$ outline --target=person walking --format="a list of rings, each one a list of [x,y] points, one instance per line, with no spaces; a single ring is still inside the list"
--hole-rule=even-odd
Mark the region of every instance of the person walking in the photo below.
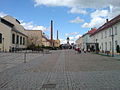
[[[79,47],[77,51],[79,52],[77,53],[81,53],[81,51]]]

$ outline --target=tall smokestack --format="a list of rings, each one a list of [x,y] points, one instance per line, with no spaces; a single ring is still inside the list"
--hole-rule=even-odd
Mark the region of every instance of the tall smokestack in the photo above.
[[[57,31],[57,41],[58,39],[58,29]]]
[[[53,21],[51,19],[51,45],[53,48]]]

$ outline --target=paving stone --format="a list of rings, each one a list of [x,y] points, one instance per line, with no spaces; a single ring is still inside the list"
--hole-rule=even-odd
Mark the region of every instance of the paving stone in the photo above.
[[[39,54],[30,54],[30,56],[28,56],[29,60],[27,63],[25,63],[17,61],[17,60],[21,60],[23,54],[4,54],[0,56],[0,64],[5,63],[13,63],[14,60],[18,64],[14,64],[14,66],[4,69],[0,72],[0,90],[120,90],[120,61],[110,57],[101,56],[94,54],[87,53],[77,54],[72,50],[60,50],[56,51],[55,51],[50,54],[43,55]],[[45,88],[44,85],[48,85]],[[9,55],[6,57],[4,56]]]

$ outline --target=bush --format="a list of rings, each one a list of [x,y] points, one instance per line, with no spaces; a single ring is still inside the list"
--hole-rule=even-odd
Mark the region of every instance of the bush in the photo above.
[[[43,51],[43,48],[42,47],[38,45],[39,46],[35,46],[34,44],[32,44],[26,48],[29,50],[36,51]]]

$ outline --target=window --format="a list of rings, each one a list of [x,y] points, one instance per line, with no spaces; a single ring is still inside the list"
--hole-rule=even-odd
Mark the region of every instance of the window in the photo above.
[[[115,41],[115,47],[117,47],[118,43],[117,45],[117,41]]]
[[[115,35],[117,35],[117,26],[115,26]]]
[[[107,38],[107,31],[105,31],[105,38]]]
[[[107,42],[105,42],[105,51],[107,51]]]
[[[102,45],[101,44],[102,47],[102,51],[103,49],[103,42]]]
[[[12,34],[12,44],[15,44],[15,34]]]
[[[101,34],[101,39],[103,39],[103,31]]]
[[[25,45],[25,38],[23,38],[23,45]]]
[[[16,44],[19,44],[19,35],[17,35]]]
[[[22,45],[22,35],[20,38],[20,45]]]
[[[111,41],[109,42],[110,46],[110,52],[111,50]]]
[[[111,29],[109,29],[109,36],[111,36]]]
[[[2,43],[2,34],[0,32],[0,43]]]

